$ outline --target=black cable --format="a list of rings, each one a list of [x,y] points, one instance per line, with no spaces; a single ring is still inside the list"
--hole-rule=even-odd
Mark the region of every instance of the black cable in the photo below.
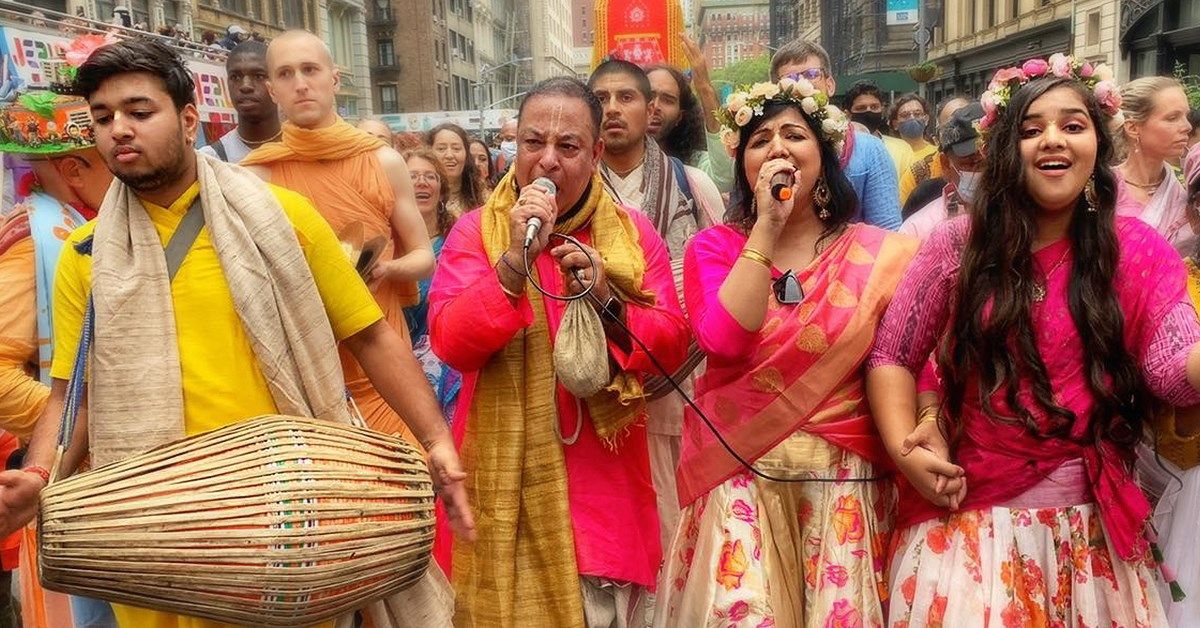
[[[528,280],[539,293],[554,300],[571,301],[588,296],[601,313],[619,326],[638,346],[647,356],[653,365],[671,385],[675,391],[702,420],[726,451],[740,464],[754,475],[769,481],[788,483],[798,483],[815,482],[819,483],[872,482],[883,480],[885,476],[874,476],[859,478],[779,478],[760,471],[735,451],[712,422],[662,365],[641,339],[615,314],[609,311],[592,292],[597,272],[597,262],[590,257],[593,281],[585,285],[580,269],[573,269],[573,276],[585,289],[578,294],[568,297],[554,295],[543,289],[534,279],[531,271],[527,245],[523,256]],[[587,251],[577,239],[564,234],[552,233],[550,237],[558,237],[576,246],[586,255]]]

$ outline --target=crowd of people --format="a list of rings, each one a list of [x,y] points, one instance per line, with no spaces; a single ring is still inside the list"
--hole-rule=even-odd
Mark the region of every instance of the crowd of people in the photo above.
[[[396,133],[380,120],[343,121],[334,108],[339,76],[323,41],[295,30],[270,42],[240,41],[225,60],[239,126],[199,151],[192,79],[176,52],[151,39],[102,46],[78,67],[73,92],[54,106],[90,110],[94,142],[0,146],[29,160],[33,182],[0,232],[1,349],[0,426],[20,440],[22,460],[0,476],[0,528],[31,556],[38,497],[51,478],[129,458],[159,445],[267,413],[351,421],[357,413],[371,429],[405,438],[425,454],[438,494],[438,532],[424,586],[453,588],[419,625],[498,626],[1200,626],[1200,317],[1200,159],[1184,84],[1154,76],[1117,84],[1110,68],[1059,53],[998,70],[986,93],[936,103],[858,83],[839,100],[828,54],[817,44],[798,39],[775,52],[768,76],[719,100],[696,42],[685,40],[692,71],[604,59],[585,81],[558,77],[536,84],[490,144],[450,123],[421,134]],[[205,620],[73,596],[74,625],[203,626]],[[20,566],[24,625],[52,625],[54,598],[37,587],[35,558]],[[77,437],[55,456],[76,360],[89,364]],[[412,625],[413,619],[362,612],[370,626]],[[203,218],[181,251],[172,253],[192,214]],[[91,355],[77,355],[86,328]]]

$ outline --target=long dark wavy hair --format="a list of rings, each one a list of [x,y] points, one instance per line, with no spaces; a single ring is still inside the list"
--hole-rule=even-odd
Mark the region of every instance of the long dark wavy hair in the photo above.
[[[687,78],[675,67],[663,64],[657,64],[645,68],[647,74],[659,70],[668,72],[676,83],[680,97],[679,104],[681,117],[668,134],[659,140],[660,148],[669,155],[677,158],[686,163],[690,163],[695,154],[706,149],[706,142],[703,113],[700,102],[693,91]]]
[[[744,171],[744,157],[749,138],[765,123],[788,109],[792,109],[800,113],[818,140],[821,163],[821,176],[830,190],[829,218],[823,221],[825,226],[821,238],[825,238],[840,231],[856,214],[858,201],[855,191],[840,167],[839,147],[825,134],[820,120],[806,114],[798,103],[788,102],[770,102],[764,108],[763,115],[755,117],[740,130],[734,166],[734,184],[725,218],[726,223],[733,225],[746,232],[752,228],[757,218],[757,213],[752,202],[754,198],[753,188]],[[814,212],[820,210],[814,205]]]
[[[1115,226],[1116,184],[1108,165],[1114,148],[1104,117],[1092,93],[1075,80],[1043,77],[1020,87],[996,123],[989,142],[987,160],[974,210],[970,212],[971,232],[963,255],[951,325],[937,360],[945,378],[946,414],[953,442],[962,436],[961,412],[968,393],[968,374],[977,374],[977,400],[990,420],[1022,426],[1036,437],[1070,439],[1075,413],[1055,402],[1044,361],[1036,345],[1031,314],[1035,273],[1031,248],[1036,231],[1037,205],[1029,194],[1020,151],[1021,124],[1032,103],[1052,89],[1065,87],[1077,93],[1085,104],[1099,143],[1093,177],[1099,207],[1090,212],[1082,192],[1074,210],[1067,233],[1074,256],[1068,290],[1069,311],[1084,345],[1085,377],[1096,404],[1086,441],[1106,440],[1130,447],[1139,439],[1153,402],[1135,360],[1123,344],[1124,319],[1114,286],[1119,256]],[[1039,426],[1031,409],[1022,404],[1017,395],[1020,380],[1030,381],[1036,406],[1048,416],[1048,426]],[[992,403],[992,395],[999,391],[1015,416],[1000,416]]]
[[[487,195],[484,182],[480,180],[471,160],[469,148],[471,139],[464,129],[453,123],[443,123],[432,128],[426,133],[425,145],[432,148],[437,134],[443,131],[448,131],[458,135],[463,144],[465,155],[465,163],[457,192],[461,195],[465,208],[469,209],[481,206],[486,200]]]

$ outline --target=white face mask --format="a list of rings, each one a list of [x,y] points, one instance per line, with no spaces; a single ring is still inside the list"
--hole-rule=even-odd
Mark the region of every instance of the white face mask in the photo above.
[[[978,185],[981,173],[969,171],[958,171],[959,177],[959,181],[956,188],[959,197],[965,204],[972,204]]]
[[[500,151],[506,158],[506,159],[511,161],[513,157],[515,157],[517,150],[517,143],[513,140],[500,142]]]

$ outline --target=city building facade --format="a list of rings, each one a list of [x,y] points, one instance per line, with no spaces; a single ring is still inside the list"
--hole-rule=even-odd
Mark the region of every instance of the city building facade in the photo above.
[[[739,62],[769,53],[771,49],[771,0],[701,0],[697,22],[700,27],[701,38],[700,42],[711,69],[721,69]]]
[[[927,85],[927,96],[936,101],[954,93],[977,95],[983,92],[997,68],[1017,64],[1034,55],[1045,57],[1057,52],[1067,53],[1072,50],[1076,2],[1072,0],[967,0],[944,2],[940,9],[932,12],[934,20],[928,59],[939,66],[941,74]]]
[[[844,2],[828,3],[819,18],[823,44],[830,56],[833,73],[837,78],[838,93],[843,93],[859,81],[869,81],[884,91],[893,94],[915,91],[918,85],[908,76],[906,69],[917,61],[918,54],[914,36],[914,24],[888,24],[886,2],[882,0],[851,0]],[[935,4],[926,0],[927,6]],[[801,21],[802,26],[808,23]]]
[[[1118,40],[1123,63],[1119,78],[1134,78],[1152,75],[1172,75],[1178,66],[1188,75],[1200,75],[1200,0],[1122,0],[1118,22]]]

